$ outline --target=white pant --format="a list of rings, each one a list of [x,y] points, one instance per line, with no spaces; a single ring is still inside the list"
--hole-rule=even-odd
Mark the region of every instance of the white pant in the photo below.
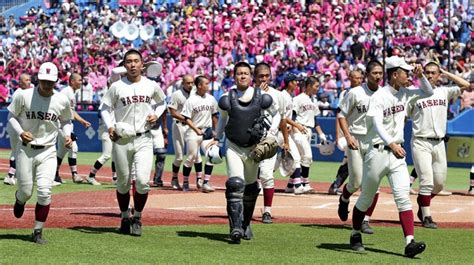
[[[161,126],[156,129],[151,129],[150,131],[152,135],[153,143],[153,148],[156,149],[163,148],[165,147],[164,140],[164,139]]]
[[[295,143],[301,157],[301,165],[306,167],[310,167],[313,160],[312,158],[311,139],[311,129],[307,127],[308,133],[304,134],[298,131],[293,132],[291,135]]]
[[[419,177],[420,185],[419,194],[424,195],[431,195],[431,193],[436,194],[443,190],[447,172],[447,165],[445,145],[444,141],[437,141],[425,140],[417,138],[412,138],[411,142],[412,144],[412,155],[416,171]]]
[[[179,167],[181,164],[183,160],[184,152],[184,143],[185,145],[184,137],[184,133],[188,127],[181,124],[177,124],[175,120],[173,120],[172,131],[172,139],[175,156],[175,159],[173,163],[174,165]]]
[[[229,140],[227,140],[228,148],[226,154],[226,159],[227,173],[228,177],[238,177],[244,180],[246,185],[251,184],[257,181],[258,168],[259,164],[255,163],[253,159],[249,157],[250,152],[255,148],[255,146],[247,147],[241,147],[237,145]]]
[[[185,140],[187,148],[187,158],[184,164],[187,167],[192,167],[193,163],[198,163],[202,162],[200,150],[200,147],[204,152],[206,151],[206,147],[209,143],[213,141],[213,139],[203,140],[203,136],[197,135],[195,131],[191,129],[190,129],[186,132],[185,139]],[[212,165],[212,163],[208,162],[206,162],[210,165]]]
[[[362,184],[361,189],[361,193],[356,203],[356,207],[361,211],[364,212],[369,208],[378,189],[381,181],[384,176],[387,176],[390,184],[397,207],[399,212],[410,210],[412,210],[412,205],[409,196],[410,183],[408,170],[405,159],[399,159],[390,151],[377,148],[370,146],[368,151],[364,159]]]
[[[104,132],[103,134],[102,132],[100,139],[101,139],[102,147],[102,152],[101,156],[96,160],[103,165],[111,158],[112,150],[113,146],[113,142],[112,142],[108,133],[109,132]]]
[[[131,185],[132,176],[133,174],[136,178],[135,186],[138,193],[143,194],[148,193],[150,188],[149,184],[149,180],[153,164],[153,147],[152,138],[150,133],[145,133],[143,135],[126,139],[122,138],[113,143],[113,148],[112,153],[116,165],[117,175],[117,188],[118,192],[123,194],[129,192]],[[134,167],[134,171],[132,175],[132,165]]]
[[[356,151],[349,148],[346,149],[349,176],[348,179],[347,189],[350,193],[354,193],[360,188],[363,176],[363,172],[364,156],[368,148],[368,144],[364,144],[360,137],[354,136],[357,140],[359,147]]]
[[[57,139],[58,139],[58,143],[57,156],[58,157],[62,159],[65,157],[66,153],[70,152],[69,153],[69,158],[77,158],[78,148],[77,141],[73,141],[71,148],[66,148],[65,145],[65,138],[61,135],[63,134],[59,133]]]
[[[24,145],[20,142],[17,147],[18,151],[16,159],[17,163],[16,175],[17,177],[17,191],[16,198],[22,203],[26,203],[31,198],[33,190],[33,184],[36,177],[37,189],[37,202],[41,205],[49,205],[51,202],[51,190],[57,165],[56,152],[55,146],[50,146],[43,149],[36,150]]]

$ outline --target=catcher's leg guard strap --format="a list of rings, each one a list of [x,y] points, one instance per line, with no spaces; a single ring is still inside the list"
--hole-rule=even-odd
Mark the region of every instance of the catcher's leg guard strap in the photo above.
[[[243,224],[244,228],[248,226],[250,223],[254,210],[255,206],[259,193],[260,189],[257,182],[254,182],[254,183],[246,185],[245,187],[243,199],[244,211],[243,210],[244,217]]]
[[[237,229],[241,229],[243,234],[242,225],[243,205],[242,200],[244,192],[245,185],[244,180],[238,177],[230,177],[226,182],[226,190],[227,208],[227,212],[229,220],[230,231]]]

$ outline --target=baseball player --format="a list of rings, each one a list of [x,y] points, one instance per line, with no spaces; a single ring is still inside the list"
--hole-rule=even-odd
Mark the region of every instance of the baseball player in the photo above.
[[[304,193],[310,193],[314,191],[309,182],[309,170],[313,160],[312,157],[311,143],[312,129],[315,129],[322,143],[326,141],[326,137],[319,125],[316,122],[316,116],[320,114],[320,112],[315,95],[319,89],[320,81],[315,77],[311,76],[306,78],[303,82],[304,93],[302,93],[295,97],[293,101],[293,114],[296,124],[291,135],[301,155],[301,176]]]
[[[161,111],[161,116],[159,116],[159,121],[151,128],[151,132],[153,140],[153,152],[155,156],[155,172],[153,180],[154,185],[158,187],[163,187],[162,175],[164,170],[166,156],[167,150],[168,139],[167,118],[167,105],[165,101],[157,107],[162,109],[155,112],[160,113]]]
[[[143,64],[143,58],[139,51],[131,49],[124,54],[124,66],[127,71],[126,76],[120,80],[113,83],[102,99],[101,115],[106,126],[113,144],[112,154],[116,163],[117,177],[116,193],[122,219],[119,231],[123,234],[130,234],[136,236],[141,236],[142,232],[141,216],[147,200],[150,187],[148,183],[153,161],[153,144],[150,129],[159,117],[155,112],[156,106],[151,105],[153,99],[157,104],[164,102],[165,96],[157,83],[141,75]],[[134,174],[136,178],[135,191],[133,195],[134,207],[133,219],[130,218],[128,209],[130,200],[131,176],[132,164],[135,169]],[[112,108],[115,119],[115,124],[111,122],[110,112]]]
[[[18,141],[20,138],[7,122],[7,132],[9,136],[10,142],[10,146],[12,150],[10,155],[8,175],[4,179],[4,184],[11,185],[15,185],[16,183],[15,175],[16,169],[16,165],[15,161],[16,153],[17,149],[16,148]],[[19,76],[19,88],[21,89],[16,90],[12,97],[12,98],[16,95],[17,91],[31,88],[31,78],[29,74],[24,73]]]
[[[172,138],[175,155],[175,159],[172,165],[172,177],[171,184],[174,189],[181,189],[178,178],[179,168],[183,160],[184,148],[184,132],[188,129],[185,123],[185,118],[181,114],[184,104],[192,92],[192,88],[194,83],[194,78],[189,75],[184,75],[182,79],[182,87],[171,95],[170,104],[168,105],[168,109],[171,115],[175,120],[172,126]],[[200,152],[194,165],[197,176],[198,190],[201,186],[202,180],[202,162]]]
[[[359,189],[362,181],[364,157],[368,148],[364,138],[367,134],[366,115],[370,98],[379,88],[379,84],[383,77],[383,67],[381,63],[377,61],[370,61],[367,66],[367,82],[357,87],[352,88],[345,96],[339,107],[338,120],[339,124],[347,143],[347,153],[349,180],[347,184],[343,186],[343,191],[339,198],[338,214],[340,219],[345,222],[348,218],[348,209],[350,197]],[[361,233],[373,234],[373,231],[369,224],[370,218],[378,200],[379,192],[377,191],[371,205],[367,211],[361,229]]]
[[[342,162],[338,169],[337,173],[336,178],[331,184],[328,190],[328,195],[339,195],[343,192],[338,189],[345,181],[349,175],[347,161],[347,147],[341,145],[340,140],[344,137],[342,132],[340,128],[340,124],[337,118],[336,120],[336,142],[337,146],[345,147],[340,151],[344,151],[344,157]],[[357,87],[361,85],[363,81],[363,74],[361,69],[357,68],[357,69],[350,71],[348,76],[350,83],[350,89]],[[340,93],[339,98],[339,105],[343,101],[344,97],[349,90],[345,89]]]
[[[286,151],[288,151],[289,147],[287,127],[285,116],[285,106],[284,99],[280,91],[277,90],[269,85],[271,78],[271,67],[263,62],[257,64],[254,70],[255,86],[259,88],[264,92],[271,96],[273,101],[274,106],[278,111],[278,115],[280,115],[280,119],[279,130],[275,131],[269,131],[268,135],[275,138],[280,146]],[[263,190],[264,204],[262,219],[262,223],[268,224],[272,224],[271,208],[275,190],[274,185],[274,180],[273,171],[275,166],[277,155],[274,155],[272,158],[266,159],[260,162],[259,169],[259,176]]]
[[[388,178],[399,213],[400,221],[406,241],[405,250],[405,256],[412,258],[425,250],[426,243],[414,241],[414,227],[412,206],[409,196],[409,177],[406,163],[404,158],[406,154],[403,145],[404,120],[405,120],[407,104],[421,96],[433,94],[433,90],[423,74],[421,66],[417,65],[413,67],[407,64],[403,58],[397,56],[393,56],[386,59],[386,68],[388,80],[388,85],[377,90],[370,98],[368,111],[366,115],[367,135],[364,141],[368,144],[368,149],[364,157],[363,174],[361,189],[361,193],[353,209],[352,222],[353,228],[350,239],[350,245],[354,251],[365,251],[362,243],[361,228],[367,210],[370,206],[377,191],[382,178],[385,174]],[[409,73],[412,69],[421,81],[421,89],[407,89],[403,86],[407,81]]]
[[[428,62],[424,68],[424,72],[434,91],[433,95],[419,99],[408,106],[408,115],[412,118],[413,124],[413,130],[411,142],[413,160],[416,171],[419,175],[420,187],[417,199],[419,208],[417,214],[421,222],[423,227],[428,228],[436,229],[437,225],[432,219],[430,208],[431,200],[443,189],[446,178],[447,170],[447,164],[444,138],[446,133],[446,126],[449,100],[459,97],[463,90],[469,88],[469,82],[460,77],[448,72],[444,70],[435,62]],[[457,85],[455,86],[438,86],[440,80],[442,74]]]
[[[296,130],[297,123],[292,119],[293,115],[293,98],[292,96],[294,91],[298,86],[298,81],[297,77],[293,74],[288,74],[284,79],[284,88],[281,93],[284,99],[285,109],[285,119],[287,123],[290,135],[293,130]],[[299,153],[298,149],[292,137],[289,137],[288,140],[289,145],[289,149],[294,160],[294,165],[295,169],[293,173],[289,176],[289,181],[285,189],[285,193],[293,193],[296,195],[300,195],[304,193],[304,188],[301,182],[301,157]]]
[[[189,191],[189,177],[193,163],[198,159],[198,155],[200,152],[200,146],[204,151],[207,145],[213,140],[212,134],[205,137],[204,135],[206,131],[210,132],[212,128],[216,128],[218,119],[217,101],[213,96],[209,94],[209,79],[204,76],[197,76],[194,81],[196,92],[191,95],[190,96],[185,103],[181,114],[185,119],[185,124],[189,126],[185,133],[185,140],[187,148],[187,157],[183,166],[183,191]],[[213,165],[210,161],[206,161],[204,172],[205,172],[204,181],[201,187],[202,192],[206,193],[215,191],[210,183],[211,173],[212,175]]]
[[[15,218],[21,218],[24,212],[26,202],[32,197],[33,185],[35,178],[37,185],[37,201],[35,209],[35,223],[31,241],[42,245],[47,242],[42,235],[43,227],[49,213],[51,200],[51,190],[54,178],[54,171],[56,167],[56,142],[58,131],[61,127],[65,138],[64,142],[69,148],[72,143],[71,135],[73,114],[70,107],[68,99],[62,93],[55,93],[54,89],[58,76],[58,68],[52,63],[48,62],[41,65],[38,74],[39,86],[33,89],[19,90],[12,102],[8,107],[9,115],[9,124],[21,139],[17,144],[17,154],[16,159],[18,166],[16,172],[18,183],[13,210]]]
[[[249,241],[253,236],[250,224],[258,195],[260,189],[257,180],[258,168],[259,164],[249,155],[263,136],[264,132],[255,130],[255,122],[263,114],[263,110],[271,108],[272,116],[278,116],[277,111],[272,104],[273,100],[268,94],[262,94],[260,88],[254,88],[250,86],[252,77],[251,66],[245,62],[238,62],[234,68],[234,77],[236,86],[232,88],[219,99],[219,110],[220,114],[215,141],[211,144],[217,144],[225,129],[227,141],[226,162],[228,178],[226,185],[227,215],[228,214],[230,230],[230,238],[232,242],[238,244],[242,238]],[[276,130],[279,125],[279,120],[277,124],[272,123],[269,130]]]
[[[78,148],[75,136],[73,132],[72,135],[73,143],[70,149],[66,148],[63,141],[64,137],[60,136],[58,139],[57,164],[56,174],[55,181],[55,185],[59,185],[63,182],[59,174],[59,170],[63,159],[67,152],[69,153],[68,158],[68,162],[71,170],[72,178],[74,183],[80,183],[83,181],[82,177],[78,175],[77,170],[77,158]],[[77,104],[76,97],[76,92],[81,88],[82,82],[82,77],[78,74],[72,73],[69,78],[69,86],[62,89],[60,93],[64,94],[69,100],[71,108],[73,112],[74,118],[86,128],[91,126],[90,122],[87,121],[80,116],[75,110]],[[99,183],[92,183],[93,185],[97,185]],[[95,178],[92,178],[91,181],[95,181]]]
[[[474,196],[474,165],[471,166],[470,175],[470,186],[468,191],[468,195]]]

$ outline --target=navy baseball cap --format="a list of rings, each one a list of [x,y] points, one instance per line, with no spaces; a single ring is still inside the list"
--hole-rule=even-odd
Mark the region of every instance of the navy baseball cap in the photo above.
[[[289,84],[292,81],[297,81],[299,80],[297,76],[291,73],[290,73],[286,75],[284,79],[285,85]]]

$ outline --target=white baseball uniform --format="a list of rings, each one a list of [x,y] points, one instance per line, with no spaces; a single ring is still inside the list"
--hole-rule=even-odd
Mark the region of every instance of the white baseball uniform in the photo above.
[[[11,150],[10,158],[10,163],[12,163],[11,161],[15,161],[16,159],[18,149],[17,148],[19,139],[21,138],[19,136],[9,123],[7,123],[6,130],[7,133],[9,137],[10,145],[12,152]],[[11,166],[9,170],[8,174],[14,176],[16,172],[16,168]],[[12,98],[12,102],[14,98],[14,97],[19,93],[17,92],[22,90],[23,89],[18,89],[13,93]]]
[[[56,156],[56,141],[61,123],[68,123],[73,117],[68,100],[63,94],[55,93],[49,97],[44,97],[39,94],[38,88],[25,90],[19,90],[11,103],[8,107],[9,112],[18,122],[21,127],[20,133],[17,129],[17,134],[21,134],[21,130],[32,133],[34,139],[28,144],[18,141],[17,147],[17,169],[16,173],[18,181],[18,187],[16,198],[23,204],[31,198],[33,189],[33,183],[36,178],[37,190],[38,204],[43,205],[49,205],[51,202],[51,189],[55,175],[57,163]],[[64,132],[67,135],[71,132]]]
[[[96,160],[98,161],[103,165],[111,158],[113,145],[109,135],[108,130],[103,120],[99,114],[99,129],[98,127],[99,139],[101,140],[102,146],[102,153],[100,157]],[[115,119],[112,111],[110,117],[111,115],[112,119],[111,121],[114,125]],[[101,109],[101,107],[98,108]]]
[[[420,189],[419,194],[428,196],[439,193],[443,188],[445,182],[447,171],[447,166],[446,153],[444,139],[446,131],[446,125],[449,100],[458,97],[461,92],[459,86],[440,86],[433,90],[434,94],[429,97],[424,97],[419,99],[408,106],[408,115],[412,118],[413,124],[413,130],[411,142],[412,150],[412,155],[416,171],[420,179]]]
[[[351,89],[345,96],[341,102],[339,107],[341,116],[346,118],[349,132],[356,138],[359,147],[356,151],[349,148],[346,150],[348,161],[349,180],[347,186],[347,190],[351,193],[357,192],[361,184],[363,171],[363,158],[368,148],[368,144],[364,139],[367,134],[366,115],[368,109],[370,97],[375,93],[368,88],[366,84],[362,85]]]
[[[315,117],[321,113],[318,106],[317,101],[314,97],[311,97],[305,93],[301,93],[293,99],[293,110],[296,114],[296,122],[305,126],[308,132],[304,134],[298,131],[293,131],[291,135],[300,153],[301,157],[301,165],[306,167],[310,167],[312,162],[312,154],[311,145],[312,129],[315,128]]]
[[[294,105],[293,104],[293,97],[285,90],[281,91],[281,93],[283,99],[284,105],[284,118],[291,119],[292,119]],[[290,152],[294,160],[295,168],[300,168],[301,166],[301,157],[295,142],[291,136],[291,131],[290,129],[288,140],[289,144]],[[291,128],[290,124],[288,127]]]
[[[185,103],[181,115],[192,120],[195,127],[199,128],[204,132],[207,128],[212,128],[212,116],[218,113],[218,108],[216,99],[211,95],[207,93],[203,96],[194,93],[191,94]],[[191,168],[193,163],[197,163],[200,152],[199,146],[204,152],[206,146],[214,139],[203,140],[203,135],[197,135],[195,131],[188,126],[187,127],[184,137],[187,147],[187,158],[184,163],[185,166]],[[209,161],[205,161],[211,165],[212,165]]]
[[[77,158],[78,150],[78,146],[76,141],[73,141],[71,148],[67,148],[65,147],[64,138],[62,135],[59,135],[58,142],[57,157],[63,159],[65,155],[69,152],[69,157],[74,159]],[[76,106],[77,106],[76,93],[72,87],[71,86],[67,86],[60,91],[60,93],[66,96],[69,102],[71,110],[75,110]]]
[[[123,137],[114,142],[112,153],[116,163],[117,175],[117,191],[122,194],[128,193],[131,186],[131,174],[132,166],[134,164],[136,181],[135,183],[136,191],[141,194],[146,194],[149,190],[149,178],[153,163],[153,145],[150,130],[150,125],[147,121],[147,116],[154,113],[152,103],[152,99],[159,103],[165,100],[165,95],[157,83],[147,78],[142,76],[139,82],[132,83],[125,77],[118,81],[113,83],[102,99],[102,104],[113,109],[114,115],[116,122],[127,126],[129,131],[134,132],[135,136]]]

